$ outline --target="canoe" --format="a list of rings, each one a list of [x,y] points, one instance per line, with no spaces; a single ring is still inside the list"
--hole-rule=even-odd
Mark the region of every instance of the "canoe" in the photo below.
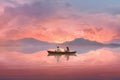
[[[61,55],[70,56],[77,56],[76,53],[68,53],[70,54],[66,53],[68,54],[58,53],[48,53],[48,56],[63,56]]]
[[[48,51],[49,54],[75,54],[77,52],[75,51],[63,52],[52,51]]]

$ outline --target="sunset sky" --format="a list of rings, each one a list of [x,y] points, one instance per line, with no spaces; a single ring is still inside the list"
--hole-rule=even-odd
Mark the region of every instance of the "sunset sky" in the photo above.
[[[120,80],[120,0],[0,0],[0,80]],[[57,44],[65,42],[66,43],[62,44]],[[55,51],[53,52],[50,53],[49,51]],[[71,41],[67,42],[66,41]],[[68,50],[69,47],[69,52]]]
[[[120,0],[0,0],[0,40],[5,40],[3,41],[10,40],[16,40],[24,38],[33,38],[45,41],[52,42],[61,42],[68,41],[72,40],[76,38],[83,38],[96,41],[103,42],[108,41],[114,39],[119,39],[120,37]]]

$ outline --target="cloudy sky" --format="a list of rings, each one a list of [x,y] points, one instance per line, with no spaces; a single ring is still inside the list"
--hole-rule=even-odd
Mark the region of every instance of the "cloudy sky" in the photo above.
[[[120,31],[119,33],[120,27],[120,22],[119,24],[120,18],[120,0],[0,0],[0,39],[5,41],[8,40],[16,40],[24,38],[33,38],[45,41],[52,42],[62,42],[72,40],[76,38],[83,38],[96,41],[103,42],[108,41],[114,39],[119,39],[120,37]]]

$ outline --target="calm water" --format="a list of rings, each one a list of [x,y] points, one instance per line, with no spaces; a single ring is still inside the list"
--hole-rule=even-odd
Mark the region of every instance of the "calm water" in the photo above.
[[[70,48],[77,51],[76,55],[48,55],[47,51],[43,49],[44,50],[40,49],[40,50],[35,48],[31,49],[27,48],[17,48],[1,47],[0,50],[0,80],[120,80],[120,48],[108,48],[90,47],[74,47]]]

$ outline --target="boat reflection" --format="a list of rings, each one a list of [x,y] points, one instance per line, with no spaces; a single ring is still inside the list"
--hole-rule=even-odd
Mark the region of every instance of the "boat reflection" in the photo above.
[[[56,53],[52,54],[53,53],[48,53],[48,56],[54,56],[56,58],[57,62],[59,62],[61,57],[64,56],[66,59],[66,61],[69,61],[71,55],[72,56],[77,56],[77,54],[76,53],[68,54],[64,54],[60,53],[62,54],[58,53],[60,54]]]

